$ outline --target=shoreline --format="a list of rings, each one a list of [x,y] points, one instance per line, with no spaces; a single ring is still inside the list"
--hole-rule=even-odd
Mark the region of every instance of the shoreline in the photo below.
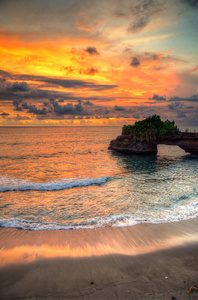
[[[34,231],[5,228],[0,228],[0,274],[1,278],[0,289],[0,294],[5,299],[34,297],[38,299],[45,297],[50,300],[58,297],[64,299],[169,299],[173,296],[177,299],[188,299],[188,287],[198,284],[198,218],[171,223],[149,224],[140,224],[130,227],[111,227],[92,229],[64,230]],[[194,291],[189,299],[198,299],[198,293]]]

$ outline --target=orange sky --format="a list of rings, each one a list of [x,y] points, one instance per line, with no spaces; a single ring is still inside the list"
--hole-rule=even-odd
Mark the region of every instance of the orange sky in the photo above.
[[[177,5],[169,1],[165,4],[161,0],[123,1],[121,6],[119,1],[100,2],[87,0],[69,1],[25,1],[2,1],[0,5],[0,44],[1,65],[0,76],[0,125],[107,125],[120,125],[132,122],[156,113],[165,118],[175,119],[180,125],[198,125],[197,111],[198,95],[198,77],[196,28],[197,18],[198,6],[188,1],[176,1]]]

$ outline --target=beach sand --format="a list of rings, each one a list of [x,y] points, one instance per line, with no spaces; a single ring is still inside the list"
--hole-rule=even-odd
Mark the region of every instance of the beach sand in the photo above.
[[[131,227],[115,228],[107,228],[51,231],[34,231],[4,228],[0,228],[0,299],[133,299],[179,299],[198,299],[198,292],[196,288],[198,284],[198,218],[186,221],[160,224],[142,224]],[[189,294],[189,287],[192,287]]]

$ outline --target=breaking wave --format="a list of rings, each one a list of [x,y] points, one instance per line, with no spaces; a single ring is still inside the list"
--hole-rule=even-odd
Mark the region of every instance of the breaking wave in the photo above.
[[[106,183],[109,178],[110,177],[90,178],[83,178],[78,179],[74,178],[56,180],[52,181],[39,183],[35,182],[34,183],[28,180],[9,178],[7,177],[4,181],[4,182],[3,186],[0,186],[0,192],[19,191],[52,191],[68,189],[78,187],[83,187],[93,185],[101,185],[105,183]]]

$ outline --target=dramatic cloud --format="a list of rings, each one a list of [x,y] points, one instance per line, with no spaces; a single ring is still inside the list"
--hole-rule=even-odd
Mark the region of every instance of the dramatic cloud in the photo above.
[[[16,121],[22,121],[31,120],[31,118],[26,116],[22,116],[18,114],[17,115],[14,119]]]
[[[77,104],[73,105],[72,103],[68,103],[65,105],[60,105],[56,100],[53,104],[54,108],[54,112],[60,114],[66,114],[79,115],[83,114],[84,110],[84,109],[82,105],[82,101],[80,99]]]
[[[95,90],[100,90],[111,89],[117,87],[117,85],[101,84],[97,84],[91,81],[90,81],[67,79],[56,78],[44,76],[40,76],[24,74],[13,74],[6,72],[7,73],[7,77],[10,78],[17,80],[34,81],[38,82],[42,82],[59,87],[80,89],[81,88],[89,88]],[[14,82],[10,87],[9,91],[15,92],[16,91],[29,91],[29,87],[27,83],[25,82],[17,83],[19,82]],[[84,71],[90,74],[98,71],[92,67],[87,69]]]
[[[134,67],[138,67],[140,65],[140,61],[135,57],[134,57],[131,62],[130,65]]]
[[[49,101],[53,103],[56,99],[52,96],[53,97],[50,97]]]
[[[23,110],[22,109],[22,107],[20,105],[22,101],[23,100],[13,100],[13,104],[15,108],[14,110],[19,111]]]
[[[175,103],[168,104],[169,109],[172,110],[179,110],[184,107],[184,104],[180,102],[173,102]]]
[[[79,80],[65,79],[56,78],[41,76],[28,75],[24,74],[26,75],[16,75],[13,77],[18,78],[24,80],[28,80],[33,81],[42,82],[57,86],[57,87],[72,88],[78,89],[83,88],[89,88],[95,90],[100,90],[111,89],[117,87],[117,85],[101,84],[95,84],[94,82],[88,81]]]
[[[98,73],[98,70],[93,67],[90,67],[85,69],[78,67],[78,68],[71,66],[65,66],[67,67],[62,67],[62,68],[65,72],[66,75],[73,74],[78,74],[91,75],[95,75],[93,74]]]
[[[28,117],[30,121],[21,120],[21,124],[42,125],[48,124],[105,125],[121,125],[125,123],[124,118],[131,118],[131,123],[135,120],[155,113],[181,121],[181,124],[195,124],[198,106],[197,85],[198,79],[197,64],[198,58],[197,51],[198,47],[197,32],[198,25],[197,10],[197,1],[189,0],[122,0],[69,0],[44,0],[8,1],[2,0],[0,6],[1,27],[0,32],[0,52],[1,60],[0,81],[0,104],[1,124],[13,124],[17,114],[19,118]],[[184,103],[183,107],[173,103]],[[11,114],[6,117],[3,112]],[[67,118],[74,121],[66,122]]]
[[[177,111],[177,114],[178,118],[186,118],[187,116],[184,112],[180,111]]]
[[[10,114],[8,113],[3,112],[2,114],[1,112],[1,116],[8,116]]]
[[[198,94],[194,95],[193,95],[189,98],[188,99],[188,100],[192,100],[193,101],[198,102]]]
[[[44,76],[40,76],[23,74],[13,74],[6,72],[8,80],[24,80],[21,82],[16,81],[11,83],[6,84],[2,83],[0,89],[0,100],[4,100],[3,101],[16,99],[17,101],[31,99],[39,100],[44,99],[48,99],[52,97],[57,99],[58,98],[76,100],[80,99],[84,100],[101,99],[104,97],[96,96],[75,96],[76,92],[72,91],[79,89],[85,89],[99,92],[113,89],[117,87],[117,85],[111,84],[98,84],[92,81],[79,80],[56,78]],[[87,75],[93,75],[98,72],[96,69],[91,67],[83,71]],[[61,87],[67,89],[71,89],[71,92],[60,90]],[[21,107],[17,106],[15,103],[15,110],[21,111]],[[27,81],[31,81],[32,88],[29,87]],[[111,101],[113,98],[106,97],[106,101]],[[45,87],[50,89],[44,89]]]
[[[22,111],[23,109],[27,110],[28,113],[34,113],[32,114],[42,115],[47,113],[47,111],[46,107],[38,108],[34,105],[26,103],[28,102],[23,102],[23,100],[13,100],[14,110],[18,111]],[[46,106],[45,102],[43,105]]]
[[[137,32],[139,31],[148,25],[153,16],[158,13],[162,9],[162,5],[156,0],[143,0],[137,3],[136,5],[137,1],[131,8],[132,16],[133,19],[130,25],[129,26],[128,30],[132,32]]]
[[[12,84],[9,83],[7,87],[7,90],[11,92],[24,92],[29,91],[29,87],[27,83],[25,82],[15,82]]]
[[[80,68],[79,73],[80,74],[91,75],[95,75],[93,74],[98,73],[98,70],[92,67],[89,67],[91,68],[87,68],[86,70],[81,70]]]
[[[66,75],[71,74],[76,72],[75,68],[72,66],[63,66],[62,68],[65,72]]]
[[[90,101],[88,99],[85,103],[84,101],[84,105],[88,105],[92,106],[94,104]]]
[[[114,107],[116,111],[124,111],[125,109],[125,107],[116,105]]]
[[[140,119],[140,114],[139,113],[135,113],[134,115],[133,113],[133,117],[136,119]]]
[[[11,73],[5,71],[0,69],[0,75],[5,78],[11,78]]]
[[[5,78],[0,78],[0,83],[3,83],[7,80]]]
[[[97,10],[91,13],[80,12],[77,16],[76,20],[77,26],[78,24],[78,29],[83,30],[87,32],[91,32],[94,31],[97,26],[103,22],[104,21],[100,20],[100,17],[97,11]],[[91,4],[88,0],[87,2],[90,7]]]
[[[144,52],[143,54],[139,54],[139,57],[141,57],[141,61],[147,63],[152,62],[153,66],[152,65],[153,69],[154,69],[159,71],[164,69],[171,63],[175,65],[175,63],[187,63],[187,61],[183,59],[169,55],[170,51],[171,52],[173,51],[171,50],[163,52],[155,53],[157,52]]]
[[[198,102],[198,94],[194,95],[193,95],[189,97],[184,97],[184,98],[176,96],[171,97],[169,101],[185,101],[194,102]]]
[[[144,52],[145,57],[147,57],[153,60],[158,60],[160,58],[160,54],[148,52]]]
[[[37,100],[46,99],[52,97],[59,98],[57,97],[68,99],[76,99],[76,97],[71,93],[53,90],[46,90],[36,89],[38,90],[34,90],[27,92],[20,93],[14,92],[3,92],[5,91],[0,92],[0,100],[6,101],[7,100],[18,99],[16,100],[24,99],[22,100],[29,99],[33,99]]]
[[[89,53],[91,55],[100,55],[100,54],[96,48],[94,47],[89,47],[85,49],[85,52]]]
[[[186,118],[187,116],[185,111],[182,111],[183,107],[184,109],[185,107],[183,102],[174,102],[170,104],[169,103],[168,108],[171,110],[176,112],[178,118]]]
[[[126,18],[128,16],[127,13],[122,10],[116,10],[113,14],[114,17],[117,18]]]
[[[156,94],[153,94],[153,97],[148,99],[153,100],[157,100],[161,101],[166,100],[166,97],[164,96],[160,96]]]
[[[182,3],[187,4],[193,8],[198,8],[198,1],[196,0],[180,0],[181,2]]]
[[[23,108],[28,110],[28,113],[33,113],[38,115],[42,115],[47,113],[46,107],[41,108],[41,109],[36,107],[35,105],[31,105],[31,103],[29,106],[29,104],[25,102],[21,104],[23,105],[22,106]]]

